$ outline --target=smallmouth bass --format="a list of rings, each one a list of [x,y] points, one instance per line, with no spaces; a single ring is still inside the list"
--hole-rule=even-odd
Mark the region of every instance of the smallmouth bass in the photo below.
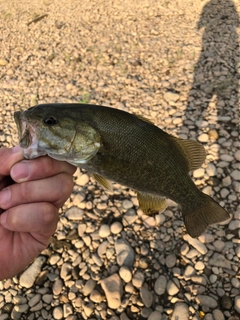
[[[102,106],[79,104],[41,104],[22,112],[18,111],[14,113],[14,118],[17,125],[20,143],[25,159],[32,159],[40,156],[47,155],[55,159],[68,162],[76,166],[86,169],[104,187],[111,189],[110,180],[129,187],[136,190],[140,208],[146,213],[161,212],[166,209],[166,198],[172,199],[180,205],[187,232],[193,237],[199,237],[209,225],[223,221],[229,218],[229,214],[209,196],[201,192],[195,185],[189,175],[189,171],[193,171],[201,166],[206,156],[204,147],[196,141],[179,139],[168,134],[143,117],[128,113],[120,110]]]

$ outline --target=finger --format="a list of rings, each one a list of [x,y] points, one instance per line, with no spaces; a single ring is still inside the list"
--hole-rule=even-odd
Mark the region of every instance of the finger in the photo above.
[[[51,202],[58,208],[62,206],[71,193],[74,185],[72,176],[66,173],[60,173],[55,176],[35,181],[30,181],[19,183],[14,184],[4,189],[0,193],[0,207],[6,210],[12,207],[22,204],[26,203],[43,202]]]
[[[45,202],[39,203],[33,203],[20,205],[12,208],[4,212],[0,217],[0,224],[6,229],[17,232],[28,232],[32,234],[40,234],[42,242],[44,238],[48,239],[55,231],[57,226],[58,218],[58,210],[53,204]]]
[[[21,160],[23,160],[23,157],[21,149],[19,146],[17,146],[13,148],[1,148],[0,151],[0,180],[2,180],[4,176],[6,176],[10,174],[11,167],[16,163]]]
[[[69,173],[71,176],[75,172],[77,168],[64,161],[58,161],[46,156],[43,157],[40,157],[33,160],[24,160],[14,165],[11,170],[11,176],[15,182],[19,182],[41,179],[63,172]]]

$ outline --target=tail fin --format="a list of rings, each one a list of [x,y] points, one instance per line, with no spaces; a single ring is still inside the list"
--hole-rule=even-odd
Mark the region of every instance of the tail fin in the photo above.
[[[220,205],[207,195],[203,194],[204,198],[202,204],[198,207],[196,207],[192,210],[188,208],[184,211],[184,205],[182,209],[183,218],[187,231],[191,237],[197,237],[201,235],[209,225],[221,222],[228,219],[230,217],[227,211],[220,206]]]

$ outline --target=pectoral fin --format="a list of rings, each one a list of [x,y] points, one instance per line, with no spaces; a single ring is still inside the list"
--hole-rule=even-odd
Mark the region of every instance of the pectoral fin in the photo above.
[[[112,192],[113,190],[113,188],[111,182],[106,179],[103,177],[97,174],[93,174],[93,177],[102,187],[107,189]]]
[[[163,212],[166,208],[167,207],[166,203],[166,199],[165,197],[155,196],[150,194],[140,193],[142,192],[137,192],[137,196],[139,203],[139,205],[142,210],[145,214],[151,214],[155,212],[159,213]]]

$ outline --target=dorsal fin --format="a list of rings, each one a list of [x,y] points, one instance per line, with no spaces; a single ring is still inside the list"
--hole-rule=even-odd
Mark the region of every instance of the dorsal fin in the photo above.
[[[141,115],[139,115],[135,113],[133,114],[139,119],[149,124],[154,125],[150,120]]]
[[[188,162],[188,167],[189,171],[193,171],[197,169],[202,165],[205,160],[206,156],[206,152],[204,147],[203,146],[203,145],[196,141],[192,140],[186,140],[178,138],[172,136],[172,138],[181,148]]]

